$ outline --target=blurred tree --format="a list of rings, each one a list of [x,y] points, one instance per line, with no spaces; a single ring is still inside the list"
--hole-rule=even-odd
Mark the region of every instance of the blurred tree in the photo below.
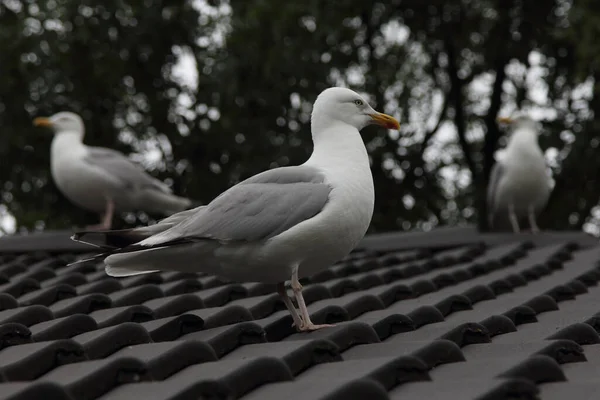
[[[0,0],[0,77],[0,124],[2,131],[0,181],[3,201],[17,219],[19,226],[32,227],[44,220],[46,228],[88,223],[90,215],[74,209],[55,189],[48,172],[50,138],[31,127],[32,117],[67,109],[81,113],[88,125],[87,143],[143,152],[152,149],[162,152],[161,162],[151,164],[153,174],[173,181],[176,190],[206,203],[230,185],[263,169],[303,162],[310,153],[310,105],[321,90],[332,85],[345,85],[370,95],[374,107],[402,118],[401,134],[368,128],[363,135],[371,155],[376,187],[376,207],[371,230],[409,229],[477,221],[485,230],[485,190],[496,150],[504,138],[495,118],[522,107],[544,118],[546,131],[541,140],[553,167],[557,188],[542,219],[541,227],[562,229],[598,226],[595,214],[600,188],[595,182],[600,165],[594,156],[600,133],[592,111],[597,108],[599,52],[595,51],[600,10],[595,1],[541,0],[459,0],[363,2],[357,0],[288,2],[269,0],[190,1],[172,0],[47,1]],[[173,75],[184,64],[187,80]],[[129,215],[128,223],[140,222]]]

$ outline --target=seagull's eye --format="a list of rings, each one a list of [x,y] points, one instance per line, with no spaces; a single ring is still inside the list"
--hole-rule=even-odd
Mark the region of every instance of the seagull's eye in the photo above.
[[[356,100],[354,100],[354,104],[358,106],[362,106],[363,105],[363,101],[358,99]]]

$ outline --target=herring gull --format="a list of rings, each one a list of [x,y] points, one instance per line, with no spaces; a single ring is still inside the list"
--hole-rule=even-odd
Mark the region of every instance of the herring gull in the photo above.
[[[548,200],[551,190],[551,183],[547,173],[547,168],[544,156],[538,144],[538,137],[541,131],[539,123],[524,115],[519,115],[513,118],[499,118],[498,122],[508,125],[512,131],[506,147],[502,153],[502,158],[497,160],[492,169],[487,193],[488,211],[488,219],[490,226],[494,226],[499,216],[507,216],[514,232],[520,232],[519,218],[527,217],[532,233],[540,232],[535,218],[545,206]]]
[[[332,325],[315,325],[311,320],[302,293],[300,278],[310,276],[330,266],[344,257],[358,244],[366,232],[372,218],[374,203],[374,188],[368,155],[359,131],[369,124],[377,124],[389,129],[399,129],[399,122],[392,117],[375,111],[362,96],[347,88],[329,88],[321,93],[315,101],[311,117],[311,128],[314,147],[312,154],[304,164],[267,170],[233,186],[209,203],[172,225],[158,223],[154,232],[145,235],[138,230],[131,230],[133,243],[120,248],[110,248],[111,232],[99,234],[106,239],[103,247],[107,252],[96,257],[105,261],[107,275],[121,277],[166,270],[211,273],[234,281],[275,283],[277,291],[290,313],[297,331],[310,331]],[[291,280],[291,287],[298,309],[288,296],[285,286],[287,280]],[[120,231],[116,233],[122,244],[127,238],[128,232]],[[85,242],[84,233],[75,235],[73,239]]]
[[[85,133],[84,124],[80,116],[71,112],[60,112],[49,117],[39,117],[34,120],[34,125],[52,128],[54,135],[51,146],[51,174],[59,190],[73,203],[80,207],[102,215],[100,224],[88,227],[88,229],[110,229],[114,212],[139,210],[166,215],[170,215],[186,209],[193,203],[189,199],[173,195],[171,189],[164,183],[150,176],[140,167],[119,152],[108,148],[85,146],[82,141]]]

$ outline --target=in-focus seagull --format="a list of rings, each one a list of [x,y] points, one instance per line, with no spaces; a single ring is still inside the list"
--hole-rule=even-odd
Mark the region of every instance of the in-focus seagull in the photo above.
[[[362,96],[347,88],[329,88],[321,93],[315,101],[311,117],[311,127],[314,149],[309,159],[302,165],[277,168],[262,172],[228,189],[208,204],[174,223],[157,224],[152,232],[144,232],[137,229],[101,234],[104,239],[100,246],[108,251],[99,257],[104,259],[107,274],[118,278],[162,270],[211,273],[234,281],[275,283],[279,294],[292,316],[294,324],[299,331],[310,331],[331,325],[315,325],[310,319],[299,278],[310,276],[330,266],[347,255],[363,238],[371,221],[374,205],[374,187],[368,155],[359,131],[369,124],[377,124],[389,129],[399,129],[399,122],[392,117],[375,111]],[[288,296],[284,284],[289,279],[298,309]],[[83,233],[74,236],[75,240],[86,241]],[[131,243],[127,245],[128,235]]]

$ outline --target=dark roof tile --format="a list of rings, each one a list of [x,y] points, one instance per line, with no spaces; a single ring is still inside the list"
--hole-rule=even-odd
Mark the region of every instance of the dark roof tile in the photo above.
[[[290,341],[271,343],[261,343],[242,346],[223,357],[223,360],[258,358],[268,354],[272,357],[276,357],[286,363],[292,374],[296,376],[307,369],[315,365],[328,362],[342,361],[338,346],[329,340],[315,339],[306,340]]]
[[[502,374],[501,377],[508,377],[525,379],[533,382],[537,384],[542,383],[564,381],[566,378],[559,364],[551,357],[543,355],[533,355],[517,365]]]
[[[46,288],[54,286],[54,285],[63,284],[74,286],[78,286],[85,285],[87,282],[86,276],[78,272],[74,272],[68,274],[58,275],[52,278],[45,280],[41,282],[41,287]]]
[[[124,323],[119,325],[99,329],[74,336],[72,339],[83,346],[89,359],[97,359],[106,357],[126,346],[145,343],[150,343],[152,340],[148,332],[140,324],[132,323]]]
[[[121,357],[90,361],[81,362],[73,364],[64,365],[53,370],[40,378],[41,382],[47,382],[57,384],[65,388],[67,392],[75,399],[89,400],[93,400],[115,388],[121,385],[134,382],[146,381],[151,379],[145,364],[138,360],[128,357]]]
[[[30,328],[33,340],[37,342],[70,338],[80,334],[98,329],[98,326],[95,320],[89,316],[84,314],[73,314],[68,316],[54,319],[32,325]]]
[[[148,333],[154,342],[172,341],[184,335],[202,330],[204,326],[204,320],[198,316],[188,313],[177,316],[162,318],[146,322],[140,324]]]
[[[146,322],[154,319],[154,312],[149,308],[142,305],[134,305],[132,306],[125,306],[99,310],[98,310],[91,313],[88,315],[96,321],[98,328],[104,328],[110,326],[117,325],[126,322]]]
[[[77,293],[75,288],[66,284],[58,284],[56,285],[40,289],[26,294],[18,298],[19,304],[24,306],[33,305],[40,305],[49,306],[58,301],[68,298],[75,297]]]
[[[161,277],[164,283],[165,282],[169,282],[190,278],[198,278],[198,274],[182,272],[174,271],[163,271],[158,273]]]
[[[345,399],[351,399],[388,400],[389,398],[385,388],[375,380],[368,378],[351,380],[337,380],[329,381],[325,384],[318,382],[312,384],[308,384],[304,381],[298,381],[266,385],[252,392],[243,398],[250,400],[274,400],[284,398],[293,400],[314,399],[326,400]]]
[[[0,271],[2,282],[6,282],[10,278],[16,275],[21,274],[27,271],[26,266],[21,263],[17,261],[13,261],[8,263],[7,263],[0,267]],[[25,258],[27,256],[22,256]]]
[[[314,339],[324,339],[335,343],[341,352],[356,345],[363,344],[381,342],[374,329],[369,324],[358,322],[342,322],[330,328],[303,334],[296,333],[284,339],[286,341]]]
[[[348,319],[353,319],[367,312],[385,308],[384,304],[377,296],[363,293],[364,292],[354,292],[338,297],[321,300],[311,305],[312,308],[325,306],[328,305],[337,305],[345,309],[348,314]]]
[[[193,365],[182,370],[162,382],[142,383],[123,386],[111,392],[108,398],[118,400],[141,396],[158,400],[200,398],[206,398],[225,399],[236,398],[264,384],[292,379],[291,374],[284,363],[274,358],[262,357],[248,360],[237,360],[213,362],[204,364]]]
[[[87,262],[86,263],[74,264],[65,266],[61,268],[56,268],[55,271],[58,276],[63,275],[74,273],[80,273],[88,277],[90,273],[97,272],[96,266],[93,263]]]
[[[191,365],[214,361],[218,359],[212,347],[205,343],[197,341],[189,340],[187,341],[179,341],[143,344],[130,346],[124,348],[110,356],[110,358],[134,358],[144,363],[153,379],[154,380],[163,380],[183,369]]]
[[[209,275],[205,275],[200,274],[200,275],[196,277],[201,285],[203,289],[207,289],[226,285],[232,282],[229,282],[217,276]]]
[[[489,344],[475,344],[464,348],[463,353],[468,360],[481,360],[501,358],[509,354],[516,354],[520,353],[528,355],[540,354],[548,356],[554,359],[560,364],[572,362],[580,362],[585,361],[584,350],[581,346],[572,341],[566,340],[553,340],[551,341],[543,340],[537,341],[528,341],[517,343],[496,343],[493,341]]]
[[[465,358],[460,348],[455,342],[444,339],[423,342],[404,342],[402,346],[398,346],[398,343],[385,341],[380,343],[368,344],[363,344],[355,346],[343,353],[344,360],[363,359],[383,357],[387,357],[391,354],[408,355],[418,358],[430,369],[434,368],[440,365],[445,364],[465,361]]]
[[[400,333],[411,331],[416,329],[416,326],[414,322],[409,316],[400,314],[390,314],[386,312],[369,312],[355,319],[356,321],[368,323],[376,332],[381,341],[391,336]]]
[[[254,319],[262,319],[272,314],[276,311],[285,309],[285,306],[277,293],[270,293],[272,294],[250,297],[232,301],[228,304],[242,306],[250,312]]]
[[[181,337],[180,340],[196,340],[201,341],[211,346],[219,358],[230,352],[236,348],[243,345],[249,344],[266,342],[266,332],[261,326],[253,322],[243,322],[241,323],[214,328],[188,334]]]
[[[0,285],[0,293],[5,293],[17,298],[26,294],[33,291],[38,290],[40,286],[39,282],[31,278],[22,278],[17,280],[12,280],[4,285]]]
[[[55,315],[47,307],[38,305],[31,305],[33,306],[28,306],[0,311],[0,325],[11,322],[16,322],[24,325],[29,326],[45,321],[53,319]]]
[[[0,293],[0,311],[11,309],[15,308],[19,306],[19,304],[15,298],[9,294],[4,293]]]
[[[253,317],[249,310],[239,305],[229,305],[222,307],[200,309],[186,312],[184,315],[193,315],[201,318],[204,322],[204,329],[210,329],[226,325],[229,325],[241,322],[253,320]]]
[[[157,285],[164,282],[161,275],[157,273],[151,273],[149,274],[135,275],[130,277],[122,278],[118,279],[119,283],[121,284],[123,288],[129,288],[134,287],[141,286],[145,284],[153,284]]]
[[[447,380],[442,381],[422,382],[412,383],[407,385],[399,386],[390,392],[389,398],[393,400],[419,400],[424,399],[433,400],[460,399],[495,400],[518,398],[519,399],[536,400],[539,390],[535,384],[529,381],[522,379],[481,378],[467,380],[464,385],[457,385],[457,381]]]
[[[157,285],[151,284],[142,284],[144,285],[123,289],[108,295],[111,300],[114,307],[117,307],[130,305],[141,304],[147,301],[157,298],[164,297],[164,294]]]
[[[247,296],[259,296],[274,293],[276,290],[276,285],[258,282],[252,282],[248,283],[243,283],[242,285],[246,290]]]
[[[188,311],[197,309],[204,308],[204,303],[199,297],[192,294],[182,294],[184,295],[167,296],[169,297],[158,298],[144,302],[143,305],[152,310],[156,318],[163,318],[178,315]]]
[[[86,274],[89,283],[90,282],[96,282],[102,280],[107,279],[107,275],[103,269],[99,269],[91,273]]]
[[[600,361],[598,357],[600,354],[600,345],[596,344],[592,345],[581,346],[583,353],[585,359],[581,362],[577,362],[561,365],[561,367],[568,381],[573,382],[593,382],[600,387],[600,382],[598,382],[598,373],[600,369]]]
[[[195,365],[188,367],[167,379],[165,382],[171,382],[191,379],[195,380],[196,385],[211,382],[217,382],[228,388],[233,398],[241,396],[252,390],[266,383],[287,381],[292,379],[292,375],[286,364],[282,361],[274,357],[267,357],[264,356],[255,358],[226,360]]]
[[[576,381],[573,382],[547,383],[539,386],[541,396],[539,397],[545,400],[561,400],[571,398],[575,395],[581,399],[589,399],[591,400],[599,398],[600,394],[600,383],[592,381]]]
[[[60,400],[74,400],[66,390],[61,386],[55,383],[35,381],[36,382],[16,383],[0,383],[0,400],[24,400],[37,399]]]
[[[369,237],[342,262],[316,275],[302,280],[304,296],[314,323],[334,323],[338,326],[310,333],[298,334],[272,283],[233,283],[209,274],[166,272],[123,278],[108,278],[101,263],[90,262],[67,266],[79,251],[0,254],[0,337],[0,353],[11,356],[0,360],[0,379],[33,379],[25,385],[0,384],[0,388],[21,397],[44,390],[61,398],[135,398],[170,399],[209,396],[271,399],[292,398],[363,398],[436,399],[455,398],[502,399],[510,396],[534,399],[540,386],[543,395],[566,392],[562,390],[546,391],[545,387],[571,387],[573,399],[580,393],[593,393],[600,357],[600,311],[596,300],[600,294],[600,247],[595,241],[576,233],[506,234],[479,234],[471,228],[447,228],[426,233],[386,234]],[[76,363],[60,366],[61,343],[74,345],[86,357],[97,362],[76,359]],[[270,382],[269,372],[284,373]],[[0,238],[0,249],[8,243]]]
[[[87,360],[84,348],[73,340],[66,339],[64,340],[46,341],[38,343],[25,344],[18,346],[13,346],[0,351],[0,375],[4,377],[7,381],[18,381],[33,380],[50,371],[62,365]]]
[[[203,289],[202,283],[196,278],[185,278],[187,279],[182,279],[159,284],[159,287],[165,295],[165,296],[169,296],[182,294],[195,292]]]
[[[247,297],[248,291],[242,284],[228,284],[223,286],[219,286],[202,290],[192,294],[200,298],[206,307],[215,307],[222,306],[231,301]]]
[[[24,325],[18,323],[10,322],[3,322],[0,326],[0,350],[6,348],[10,346],[14,346],[22,344],[31,343],[31,331]]]
[[[88,294],[62,300],[59,301],[53,304],[49,307],[55,317],[59,318],[65,316],[82,313],[83,314],[87,314],[97,310],[108,308],[112,306],[112,301],[108,296],[100,293],[96,293],[92,294]]]
[[[109,294],[124,289],[117,279],[113,278],[106,279],[94,282],[77,285],[77,291],[79,295],[91,294],[96,293],[105,294]]]

